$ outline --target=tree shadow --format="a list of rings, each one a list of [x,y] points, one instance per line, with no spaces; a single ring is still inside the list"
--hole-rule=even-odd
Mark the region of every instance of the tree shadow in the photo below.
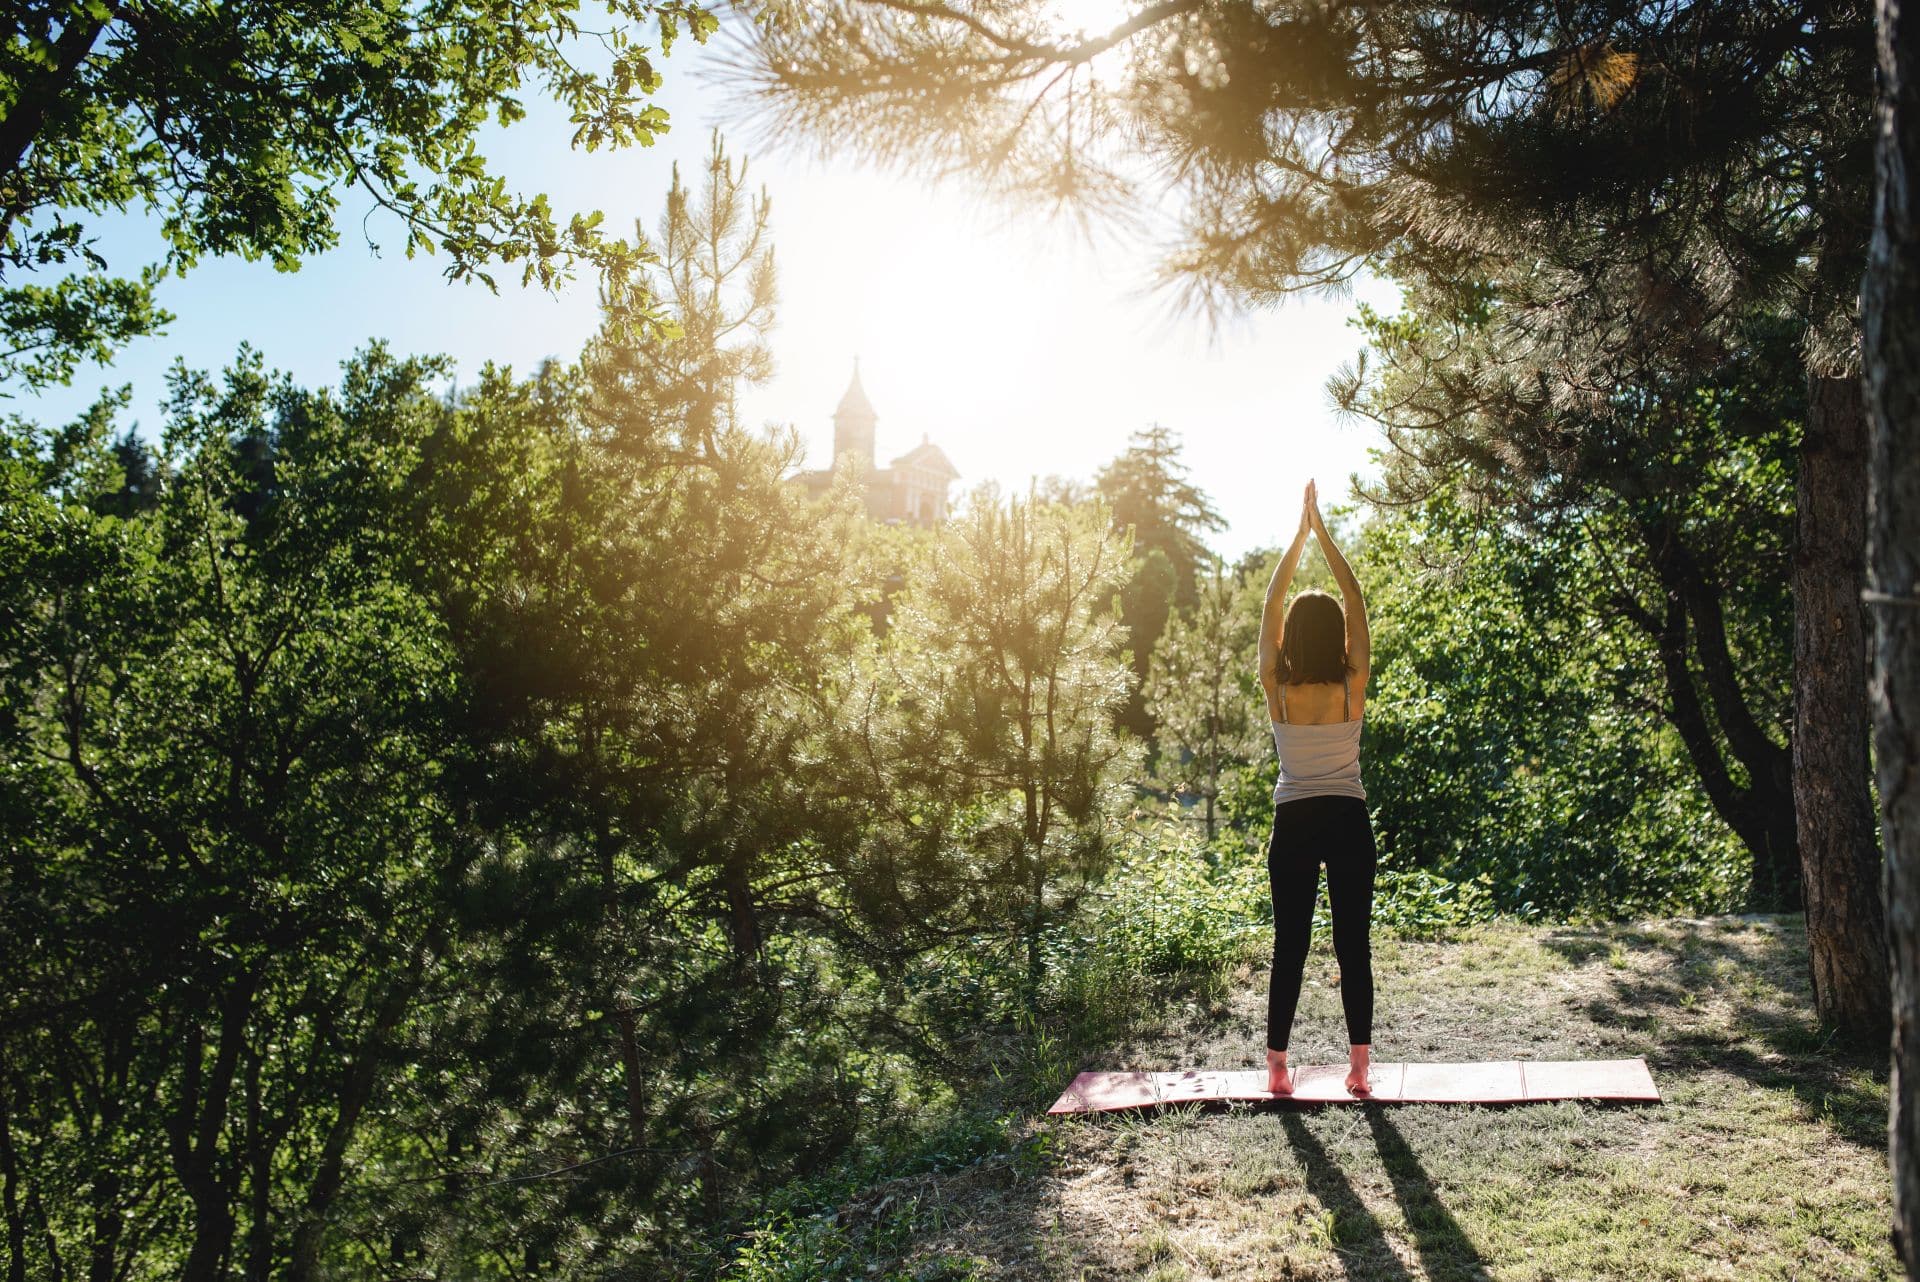
[[[1655,978],[1624,972],[1607,976],[1611,994],[1582,1001],[1579,1008],[1596,1026],[1653,1035],[1645,1055],[1651,1069],[1681,1074],[1711,1066],[1766,1090],[1789,1090],[1806,1101],[1814,1118],[1829,1110],[1834,1134],[1871,1150],[1885,1150],[1889,1063],[1886,1049],[1849,1043],[1814,1014],[1805,936],[1796,914],[1779,918],[1780,929],[1735,940],[1687,926],[1678,940],[1646,932],[1607,933],[1605,928],[1568,928],[1542,935],[1540,945],[1578,964],[1587,962],[1616,942],[1632,950],[1666,952],[1673,962],[1667,977]],[[1777,1005],[1728,994],[1737,1032],[1691,1026],[1686,997],[1713,982],[1716,961],[1731,962],[1738,976],[1763,980],[1777,996]]]

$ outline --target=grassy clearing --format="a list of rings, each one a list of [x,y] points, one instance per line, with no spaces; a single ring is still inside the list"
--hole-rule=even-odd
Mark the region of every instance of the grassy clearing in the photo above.
[[[839,1207],[835,1231],[860,1249],[858,1275],[902,1279],[1265,1279],[1878,1278],[1899,1276],[1889,1236],[1891,1197],[1886,1152],[1887,1055],[1840,1045],[1813,1021],[1802,919],[1798,915],[1569,927],[1483,922],[1444,942],[1375,939],[1377,1060],[1558,1059],[1645,1056],[1665,1099],[1662,1104],[1396,1105],[1165,1110],[1156,1115],[1018,1120],[1005,1147],[958,1170],[880,1181]],[[1185,999],[1078,1067],[1253,1067],[1261,1062],[1265,967],[1246,962],[1225,988]],[[1344,1037],[1331,954],[1322,938],[1310,960],[1294,1041],[1297,1063],[1344,1062]],[[766,1276],[829,1276],[783,1268]]]

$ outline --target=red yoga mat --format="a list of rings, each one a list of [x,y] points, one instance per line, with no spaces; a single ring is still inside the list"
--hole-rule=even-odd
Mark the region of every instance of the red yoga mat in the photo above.
[[[1502,1103],[1565,1099],[1661,1101],[1643,1056],[1629,1059],[1578,1061],[1499,1061],[1448,1063],[1375,1062],[1370,1066],[1370,1092],[1355,1095],[1344,1087],[1348,1065],[1295,1065],[1292,1095],[1274,1095],[1266,1090],[1266,1070],[1158,1072],[1084,1072],[1078,1075],[1049,1110],[1050,1115],[1115,1111],[1172,1103],[1238,1100],[1260,1102],[1291,1099],[1306,1102],[1457,1102]]]

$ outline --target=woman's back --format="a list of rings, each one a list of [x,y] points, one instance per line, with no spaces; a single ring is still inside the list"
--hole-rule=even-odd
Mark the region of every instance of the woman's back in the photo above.
[[[1309,796],[1338,795],[1365,798],[1359,767],[1359,746],[1362,724],[1362,713],[1349,681],[1280,685],[1282,719],[1273,721],[1273,733],[1280,766],[1273,799],[1277,803]]]
[[[1350,678],[1345,681],[1310,682],[1295,684],[1281,683],[1283,722],[1290,724],[1325,724],[1361,719],[1364,713],[1365,695],[1364,683]]]

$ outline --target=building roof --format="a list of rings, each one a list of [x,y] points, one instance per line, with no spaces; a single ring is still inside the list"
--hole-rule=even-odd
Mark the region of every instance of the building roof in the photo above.
[[[835,419],[845,416],[863,417],[870,419],[877,419],[877,415],[870,402],[861,383],[857,357],[851,381],[834,414]]]
[[[924,435],[922,443],[903,455],[891,460],[894,467],[906,465],[942,473],[949,478],[957,478],[961,475],[942,450]]]

